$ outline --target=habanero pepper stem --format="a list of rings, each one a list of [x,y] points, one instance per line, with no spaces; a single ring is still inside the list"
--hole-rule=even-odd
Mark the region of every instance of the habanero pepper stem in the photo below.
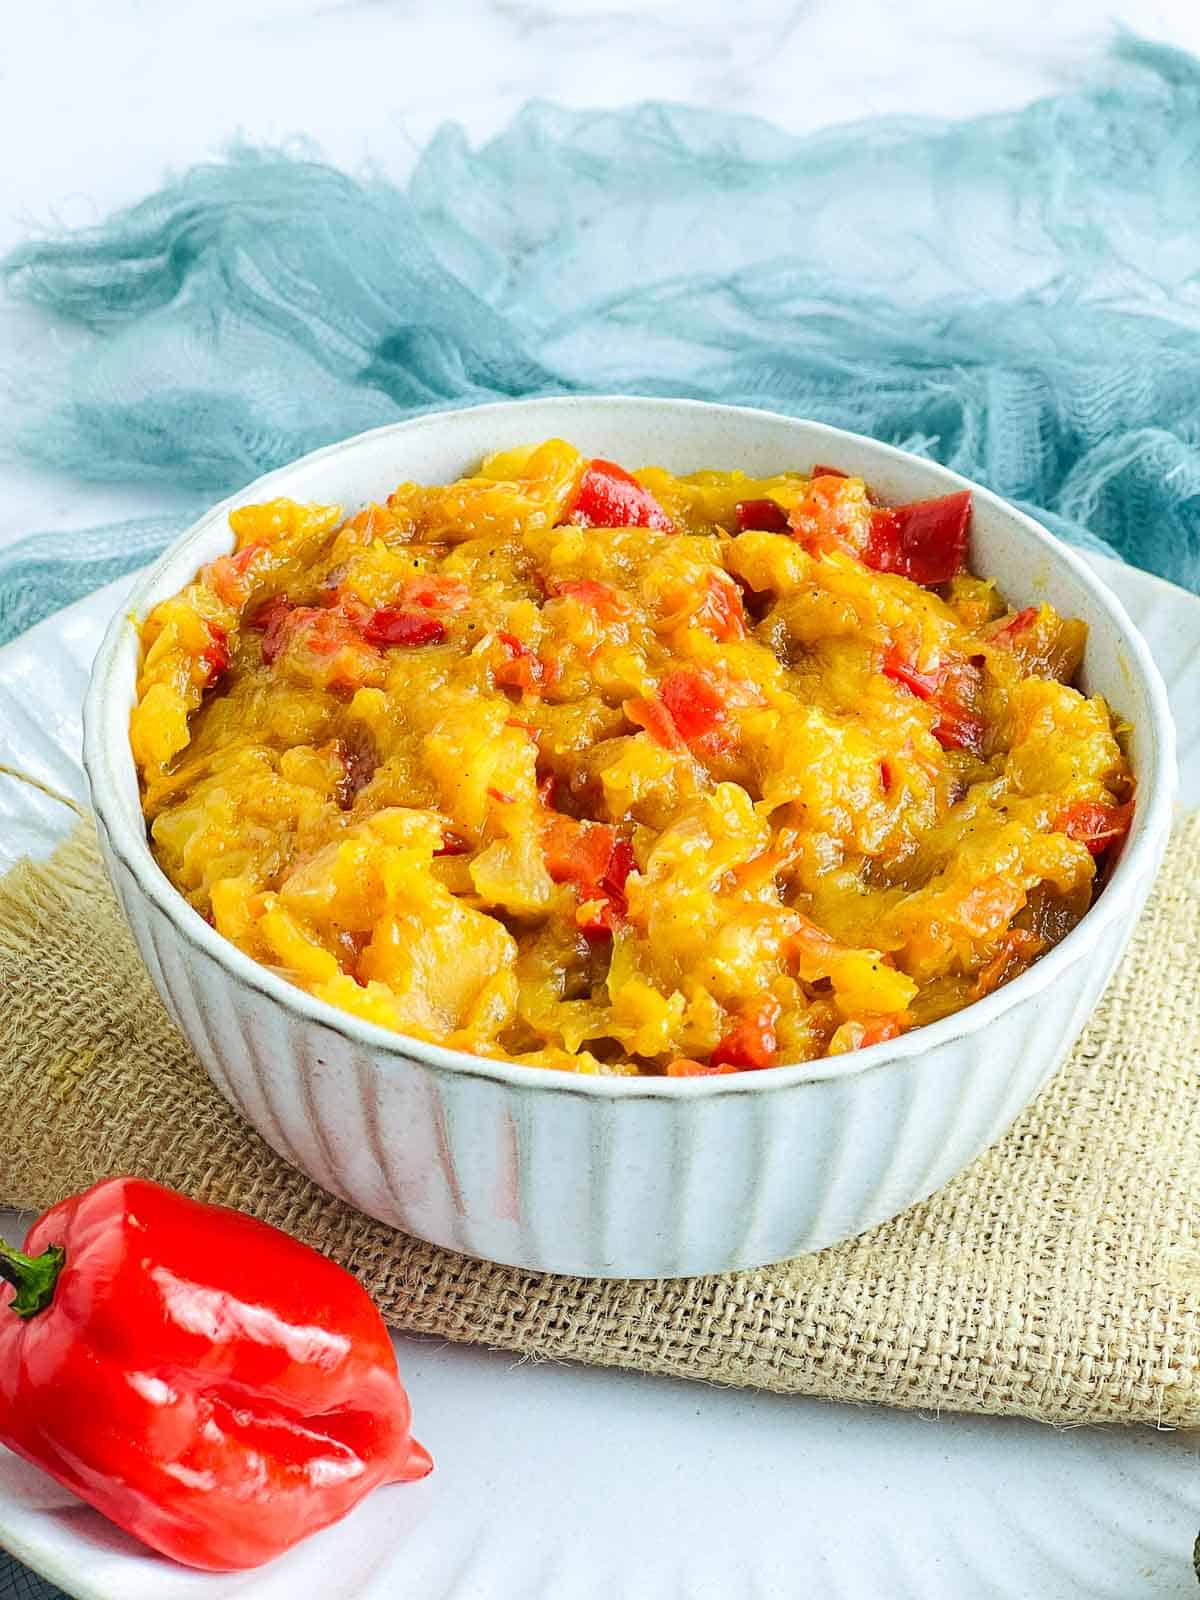
[[[53,1298],[59,1277],[67,1257],[61,1245],[52,1245],[36,1257],[27,1256],[0,1239],[0,1277],[15,1288],[16,1294],[6,1308],[25,1320],[48,1308]]]

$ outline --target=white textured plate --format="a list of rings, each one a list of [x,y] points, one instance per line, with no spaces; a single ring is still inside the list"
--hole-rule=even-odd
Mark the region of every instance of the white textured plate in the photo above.
[[[396,1341],[420,1436],[436,1456],[437,1472],[422,1484],[379,1491],[345,1521],[264,1570],[231,1579],[187,1572],[147,1554],[35,1469],[0,1450],[0,1543],[79,1600],[352,1600],[773,1600],[1130,1600],[1197,1595],[1190,1550],[1200,1522],[1200,1450],[1191,1435],[1108,1429],[1053,1430],[1024,1422],[907,1414],[739,1392],[565,1365],[515,1363],[511,1357],[403,1337]],[[92,653],[128,579],[40,625],[0,653],[0,759],[82,799],[78,713]],[[1136,571],[1096,561],[1146,636],[1167,682],[1178,724],[1183,804],[1200,806],[1200,600]],[[46,853],[71,821],[68,813],[36,792],[0,776],[0,870],[22,852]]]

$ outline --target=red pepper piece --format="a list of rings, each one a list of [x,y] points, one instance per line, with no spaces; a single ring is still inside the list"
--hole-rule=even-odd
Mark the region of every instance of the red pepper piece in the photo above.
[[[212,621],[206,621],[205,626],[208,633],[210,642],[199,658],[206,668],[205,688],[212,687],[229,666],[230,658],[227,629]]]
[[[983,755],[986,725],[980,716],[961,705],[947,699],[938,701],[939,711],[938,720],[931,731],[944,749],[965,749],[977,756]]]
[[[736,526],[739,533],[752,530],[786,532],[788,528],[788,512],[777,502],[769,497],[738,502],[735,507]]]
[[[459,611],[471,602],[470,588],[464,580],[443,574],[429,574],[423,577],[410,579],[404,585],[401,598],[403,606],[435,610]]]
[[[598,458],[590,462],[582,477],[566,520],[580,526],[605,528],[640,527],[671,533],[675,531],[673,523],[653,496],[630,474],[617,464]]]
[[[443,829],[442,844],[440,848],[434,851],[434,857],[449,857],[458,856],[468,853],[471,848],[469,842],[456,832],[448,829]]]
[[[741,1070],[758,1070],[772,1065],[777,1047],[776,1025],[781,1007],[774,1001],[766,1001],[747,1010],[717,1044],[711,1054],[710,1061],[714,1066],[729,1065]]]
[[[631,846],[611,828],[601,824],[582,823],[561,816],[552,818],[545,831],[543,845],[547,871],[556,883],[569,882],[575,887],[580,903],[601,902],[601,907],[593,918],[581,926],[583,933],[595,936],[607,936],[628,911],[624,885],[637,864]]]
[[[1006,623],[991,634],[989,642],[1007,647],[1011,645],[1036,622],[1039,612],[1039,607],[1029,606],[1015,613]]]
[[[863,1048],[898,1037],[902,1030],[902,1025],[898,1017],[880,1015],[861,1020],[862,1035],[858,1047]]]
[[[699,754],[715,755],[727,747],[728,740],[725,727],[727,712],[720,694],[704,674],[692,669],[677,669],[664,678],[654,699],[639,699],[626,702],[623,709],[630,720],[641,726],[664,748],[680,750],[691,746]]]
[[[849,475],[840,469],[825,464],[814,464],[811,471],[810,477],[832,477],[845,478]]]
[[[499,631],[495,636],[507,653],[507,659],[500,662],[493,669],[493,679],[497,685],[532,691],[541,685],[544,675],[544,665],[536,653],[517,636],[507,631]]]
[[[719,729],[726,719],[726,708],[720,695],[709,679],[697,671],[685,668],[671,671],[659,686],[659,697],[667,710],[680,736],[690,745]]]
[[[875,570],[899,575],[926,586],[948,581],[965,568],[972,503],[971,491],[962,491],[951,495],[896,507],[876,507],[872,513],[870,534],[862,556],[864,563]]]
[[[141,1179],[111,1178],[54,1206],[30,1230],[23,1253],[0,1245],[0,1273],[17,1290],[0,1307],[0,1439],[128,1532],[175,1561],[210,1571],[236,1571],[266,1562],[342,1516],[380,1484],[421,1478],[432,1468],[429,1456],[410,1435],[410,1409],[383,1320],[353,1276],[313,1249],[243,1214],[202,1204]]]
[[[362,627],[362,636],[366,643],[381,648],[396,646],[417,646],[441,642],[446,634],[445,624],[439,619],[419,612],[388,608],[375,610]]]
[[[919,671],[895,644],[888,644],[883,652],[883,670],[886,675],[903,685],[919,698],[934,705],[939,715],[931,731],[944,749],[963,748],[979,756],[983,751],[986,726],[982,718],[963,703],[960,693],[956,692],[955,678],[961,679],[962,672],[954,673],[944,665],[929,671]]]
[[[226,604],[239,609],[245,598],[243,581],[248,570],[259,553],[268,548],[262,543],[253,543],[234,553],[218,557],[208,567],[208,576],[211,587]]]
[[[670,714],[659,698],[635,698],[624,703],[623,708],[626,715],[630,720],[647,731],[655,742],[664,748],[681,751],[687,748],[685,742],[681,737]]]
[[[902,684],[921,699],[928,700],[935,694],[939,686],[941,674],[938,670],[922,672],[907,660],[900,648],[893,643],[885,647],[883,658],[883,670],[885,675]]]
[[[1054,829],[1085,844],[1091,854],[1098,856],[1127,834],[1132,824],[1134,808],[1132,800],[1123,805],[1112,806],[1097,802],[1080,801],[1073,803],[1060,812],[1054,823]]]
[[[693,617],[695,623],[709,632],[720,642],[729,642],[744,638],[746,633],[744,612],[740,589],[730,577],[713,572],[708,575],[704,596]]]
[[[666,1075],[672,1077],[697,1077],[732,1074],[739,1070],[732,1064],[719,1065],[705,1064],[690,1058],[676,1058],[666,1066]]]
[[[619,620],[630,615],[631,607],[628,598],[606,583],[598,580],[580,579],[576,580],[562,580],[552,583],[550,591],[554,597],[572,598],[596,611],[601,618],[610,621]]]

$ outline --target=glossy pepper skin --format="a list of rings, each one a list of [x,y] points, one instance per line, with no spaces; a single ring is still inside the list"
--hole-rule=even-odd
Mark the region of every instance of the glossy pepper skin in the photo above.
[[[352,1275],[300,1242],[241,1213],[199,1203],[145,1180],[113,1177],[55,1206],[32,1226],[23,1253],[2,1248],[0,1270],[17,1292],[0,1283],[0,1439],[139,1539],[178,1562],[218,1572],[257,1566],[338,1519],[379,1484],[420,1478],[432,1469],[431,1457],[411,1438],[409,1405],[382,1319]]]

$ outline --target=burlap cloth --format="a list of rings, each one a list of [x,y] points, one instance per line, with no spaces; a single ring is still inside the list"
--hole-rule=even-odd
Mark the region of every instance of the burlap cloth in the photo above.
[[[1005,1138],[935,1197],[859,1239],[782,1265],[718,1278],[625,1283],[542,1276],[470,1260],[396,1233],[331,1197],[280,1160],[221,1098],[165,1014],[140,963],[103,875],[90,826],[83,824],[48,863],[18,865],[0,888],[0,1202],[35,1209],[114,1171],[140,1172],[201,1197],[237,1205],[304,1238],[355,1271],[395,1327],[519,1352],[851,1401],[1015,1414],[1060,1422],[1200,1423],[1200,1239],[1195,1221],[1200,1178],[1200,814],[1179,829],[1129,954],[1068,1064]]]

